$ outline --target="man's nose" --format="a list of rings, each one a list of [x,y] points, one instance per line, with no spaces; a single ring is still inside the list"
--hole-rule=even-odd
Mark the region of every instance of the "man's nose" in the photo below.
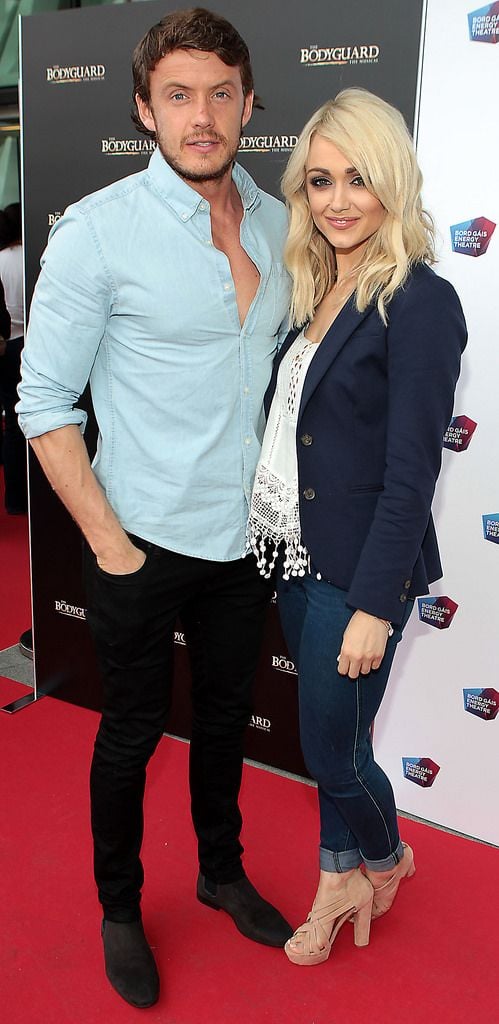
[[[213,124],[214,118],[212,110],[208,100],[203,98],[197,101],[195,108],[193,111],[193,124],[197,127],[201,127],[206,128]]]

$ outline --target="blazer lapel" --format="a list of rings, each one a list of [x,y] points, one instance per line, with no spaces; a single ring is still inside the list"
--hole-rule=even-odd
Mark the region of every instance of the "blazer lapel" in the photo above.
[[[320,343],[309,367],[304,384],[300,406],[299,417],[301,417],[305,407],[319,383],[351,335],[372,311],[374,306],[370,305],[362,312],[358,312],[354,304],[354,295],[347,302],[334,321],[323,339]]]

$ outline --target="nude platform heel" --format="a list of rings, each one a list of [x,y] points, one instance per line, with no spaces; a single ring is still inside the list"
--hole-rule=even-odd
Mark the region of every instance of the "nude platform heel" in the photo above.
[[[379,917],[386,913],[391,907],[395,899],[400,882],[404,878],[409,878],[413,876],[415,872],[414,856],[412,848],[407,844],[403,843],[404,849],[404,856],[395,869],[393,873],[387,881],[378,887],[374,886],[374,895],[372,911],[372,918],[374,919]]]
[[[354,924],[354,941],[356,946],[368,946],[369,940],[370,926],[374,893],[371,883],[357,868],[347,879],[332,901],[326,906],[318,907],[314,904],[306,922],[296,930],[292,938],[288,940],[284,948],[287,956],[292,963],[300,965],[313,965],[321,963],[328,959],[334,941],[344,923],[351,919]]]

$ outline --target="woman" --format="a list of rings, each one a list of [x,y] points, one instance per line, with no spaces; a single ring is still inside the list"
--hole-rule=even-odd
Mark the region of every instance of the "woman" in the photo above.
[[[430,506],[440,466],[443,434],[450,420],[466,330],[460,303],[451,285],[434,274],[432,223],[420,204],[421,177],[403,117],[384,101],[361,89],[347,89],[315,113],[303,130],[284,175],[283,190],[291,215],[286,260],[293,279],[291,319],[295,326],[279,352],[267,398],[273,398],[255,484],[248,532],[263,573],[270,572],[279,556],[278,602],[285,635],[299,674],[301,740],[307,768],[318,784],[321,829],[319,886],[309,918],[286,944],[286,953],[294,964],[317,964],[326,959],[340,926],[353,915],[356,945],[368,944],[371,920],[390,908],[401,879],[414,873],[413,851],[400,841],[392,786],[372,755],[371,726],[383,698],[394,654],[416,597],[442,574]]]
[[[0,211],[0,280],[3,286],[6,304],[11,320],[11,331],[3,353],[0,357],[0,398],[5,414],[5,427],[2,450],[4,466],[5,492],[4,500],[7,514],[22,514],[27,512],[27,472],[26,441],[18,423],[15,406],[18,399],[17,386],[20,380],[20,370],[21,352],[24,340],[23,265],[21,212],[20,203],[15,203]]]

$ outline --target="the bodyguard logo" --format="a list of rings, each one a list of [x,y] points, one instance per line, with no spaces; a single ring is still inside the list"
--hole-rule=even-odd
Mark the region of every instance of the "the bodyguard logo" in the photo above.
[[[252,715],[249,725],[257,730],[267,732],[265,733],[270,733],[271,729],[271,721],[267,718],[257,715]]]
[[[85,608],[73,605],[63,600],[55,600],[55,611],[60,614],[81,620],[86,620],[86,610]]]
[[[471,441],[474,432],[477,426],[477,422],[464,415],[453,418],[444,436],[443,446],[448,449],[457,452],[465,451],[468,447]]]
[[[499,692],[492,688],[469,688],[463,690],[464,710],[486,721],[495,719],[499,710]]]
[[[421,621],[440,629],[445,629],[449,627],[458,608],[458,604],[448,597],[444,596],[435,597],[427,596],[428,597],[418,598],[419,617]]]
[[[53,84],[101,82],[105,79],[106,70],[104,64],[93,64],[89,65],[67,66],[54,65],[46,68],[46,82]]]
[[[149,156],[153,153],[156,147],[156,142],[152,139],[147,138],[141,139],[137,138],[123,139],[118,139],[113,137],[101,140],[101,153],[113,156],[140,156],[144,155]]]
[[[469,35],[471,41],[482,42],[494,44],[499,43],[499,2],[494,2],[474,11],[470,12],[468,16]]]
[[[495,543],[499,543],[499,513],[494,513],[482,516],[483,531],[484,539]]]
[[[253,136],[246,136],[241,137],[239,148],[239,152],[246,153],[290,153],[297,143],[297,135],[272,135]]]
[[[416,758],[402,757],[404,778],[424,788],[428,788],[432,786],[441,767],[429,758]]]
[[[178,630],[174,631],[174,643],[185,646],[186,644],[184,633]]]
[[[494,222],[482,216],[469,221],[458,223],[450,227],[452,251],[456,253],[477,257],[486,253],[496,226]]]
[[[55,211],[53,212],[49,212],[47,216],[48,218],[48,224],[51,228],[57,221],[61,219],[62,213],[59,211]]]
[[[379,63],[380,47],[372,43],[364,43],[360,44],[335,46],[322,46],[315,44],[300,49],[300,64],[311,67],[320,67],[367,64]]]
[[[297,675],[297,671],[293,662],[288,658],[284,656],[272,655],[272,667],[279,671],[284,672],[288,674]]]

